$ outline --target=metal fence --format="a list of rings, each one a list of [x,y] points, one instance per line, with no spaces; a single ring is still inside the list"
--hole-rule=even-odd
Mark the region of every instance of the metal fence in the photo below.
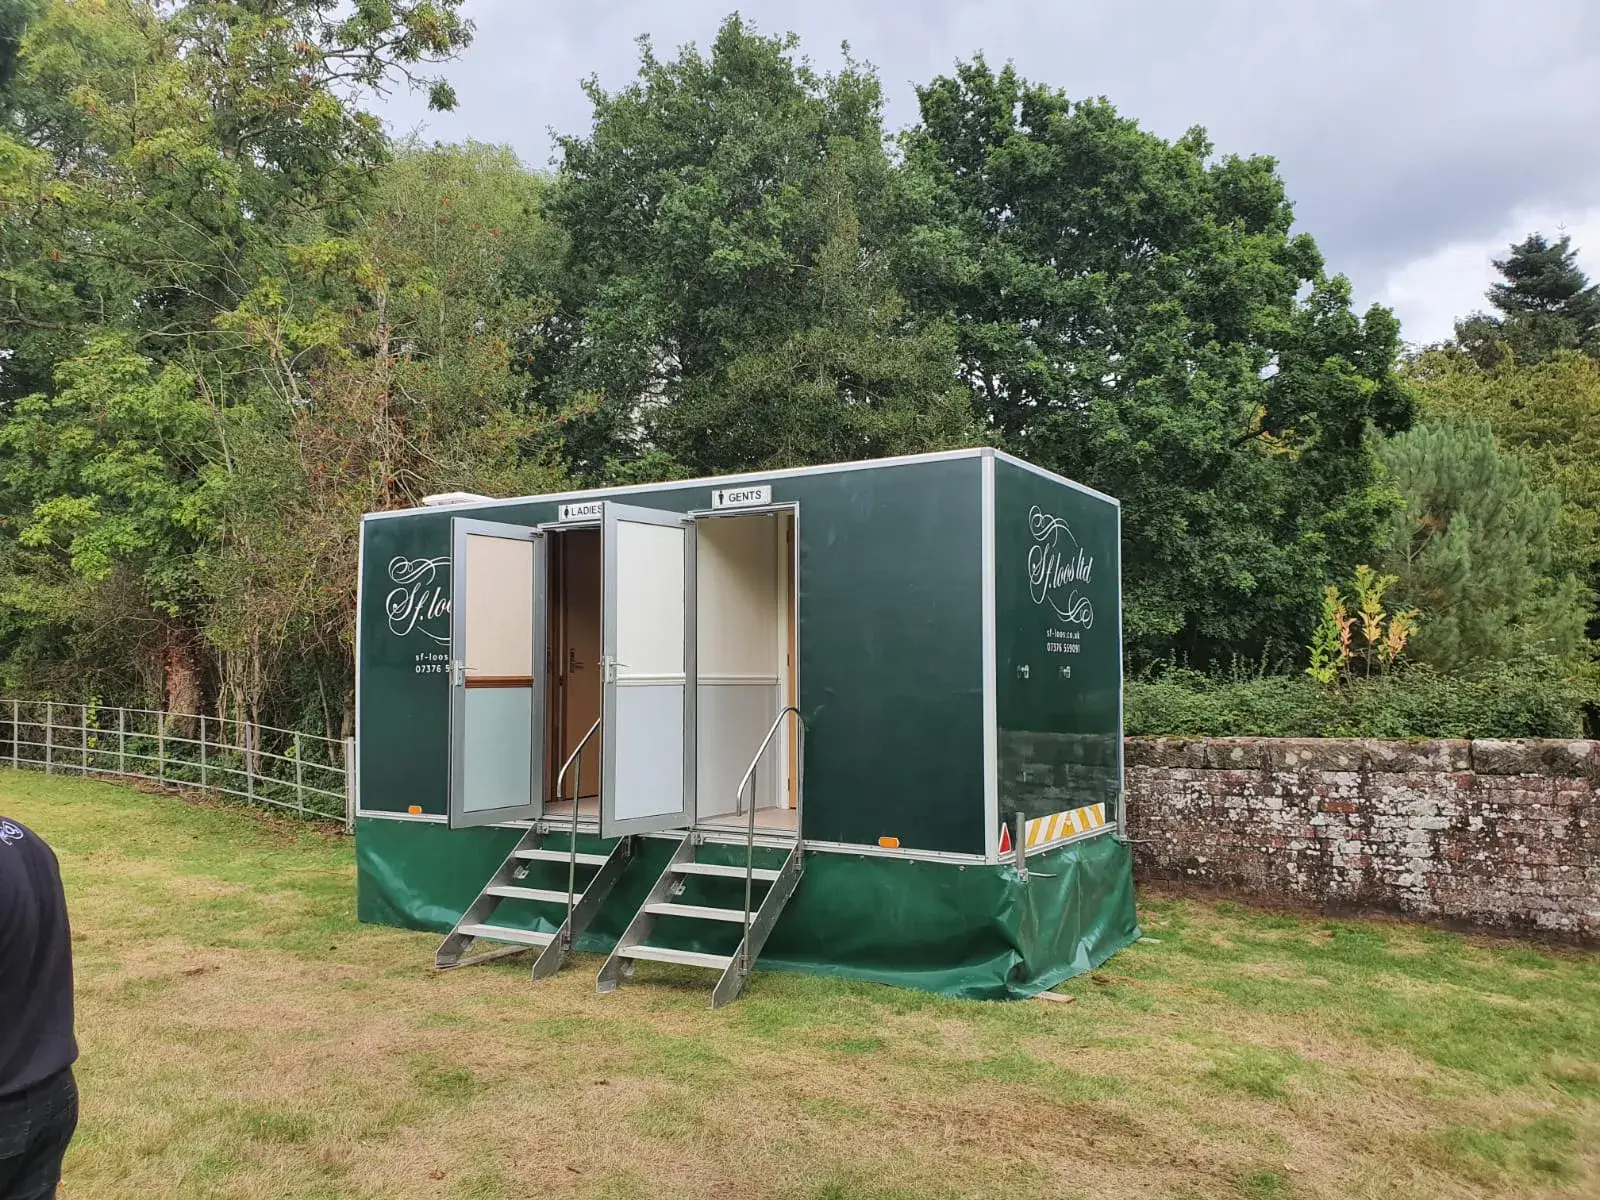
[[[303,817],[337,821],[353,832],[355,805],[354,738],[338,739],[211,716],[38,700],[0,699],[0,765],[59,773],[142,779],[177,788],[194,788],[294,812]]]

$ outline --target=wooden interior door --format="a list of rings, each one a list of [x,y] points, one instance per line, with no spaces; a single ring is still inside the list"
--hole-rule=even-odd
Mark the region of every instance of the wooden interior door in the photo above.
[[[561,709],[557,742],[559,749],[555,770],[560,768],[599,716],[601,705],[601,576],[600,531],[596,529],[567,530],[561,534],[561,642],[555,667],[559,675]],[[580,783],[583,800],[599,796],[602,730],[585,746]],[[564,786],[560,801],[571,798],[571,779]]]

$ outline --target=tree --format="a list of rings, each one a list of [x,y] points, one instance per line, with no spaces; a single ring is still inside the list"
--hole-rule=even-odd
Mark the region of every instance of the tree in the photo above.
[[[953,381],[954,337],[939,315],[917,320],[897,294],[890,268],[893,174],[883,145],[880,86],[871,72],[849,61],[837,75],[820,75],[792,57],[794,38],[761,37],[734,16],[722,25],[707,57],[691,46],[666,63],[643,41],[638,82],[612,95],[587,83],[595,115],[588,135],[561,139],[563,165],[549,211],[568,242],[552,316],[536,330],[530,346],[530,398],[561,420],[567,459],[587,479],[706,473],[858,458],[963,443],[975,436]]]
[[[136,664],[148,697],[187,707],[209,654],[232,705],[255,720],[268,699],[266,674],[252,642],[209,642],[229,549],[239,545],[240,496],[260,494],[240,465],[260,430],[286,430],[309,403],[313,373],[348,353],[348,268],[359,262],[362,221],[390,148],[379,124],[353,101],[397,75],[427,88],[436,106],[454,102],[447,85],[415,74],[427,63],[449,57],[470,35],[456,0],[364,0],[336,7],[321,0],[214,0],[57,3],[38,4],[0,104],[0,417],[8,418],[0,485],[0,590],[19,603],[2,645],[16,671],[31,646],[62,654],[90,626],[107,626],[106,604],[121,605],[116,624],[160,631],[156,671]]]
[[[1538,485],[1530,467],[1502,449],[1488,426],[1480,422],[1429,422],[1385,441],[1380,455],[1405,504],[1394,516],[1380,570],[1395,574],[1394,600],[1421,609],[1421,622],[1410,652],[1412,659],[1449,670],[1536,655],[1569,656],[1582,647],[1588,597],[1575,577],[1550,575],[1562,499],[1554,489]]]
[[[1600,357],[1600,285],[1592,284],[1576,262],[1576,252],[1566,234],[1551,244],[1539,232],[1512,246],[1508,258],[1493,261],[1503,281],[1492,285],[1486,295],[1500,316],[1475,313],[1456,324],[1456,343],[1482,366],[1494,366],[1510,355],[1525,363],[1538,363],[1563,350],[1577,350]]]
[[[1407,371],[1425,414],[1436,420],[1474,420],[1488,423],[1501,447],[1529,465],[1535,477],[1558,489],[1563,502],[1552,547],[1551,570],[1555,576],[1574,574],[1591,592],[1600,593],[1600,359],[1568,352],[1531,364],[1516,359],[1485,370],[1460,354],[1434,350],[1409,364]],[[1600,634],[1591,620],[1591,637]]]
[[[1353,315],[1346,281],[1326,276],[1313,239],[1291,233],[1292,210],[1270,158],[1215,158],[1202,130],[1169,144],[1122,117],[1104,99],[1079,102],[977,59],[920,89],[921,123],[903,137],[909,231],[899,259],[901,287],[918,311],[956,321],[960,372],[987,433],[1003,446],[1123,500],[1126,627],[1132,653],[1145,660],[1178,650],[1198,657],[1304,645],[1308,614],[1325,583],[1367,558],[1387,511],[1368,430],[1404,428],[1411,403],[1393,373],[1398,326],[1386,309]]]
[[[313,261],[331,295],[344,288],[347,321],[338,338],[340,349],[307,377],[304,405],[241,409],[229,426],[235,481],[226,494],[226,529],[209,568],[207,638],[244,668],[280,684],[298,669],[311,685],[299,694],[304,720],[349,732],[348,705],[360,518],[364,512],[416,505],[430,492],[464,489],[514,495],[556,490],[564,483],[536,415],[513,410],[521,380],[512,370],[512,341],[544,311],[520,289],[542,266],[551,234],[538,209],[547,184],[503,148],[471,144],[455,147],[404,146],[380,175],[368,217],[349,253]]]

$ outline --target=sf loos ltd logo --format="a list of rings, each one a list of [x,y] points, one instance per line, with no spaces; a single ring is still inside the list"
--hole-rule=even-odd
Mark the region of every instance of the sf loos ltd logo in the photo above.
[[[1031,599],[1037,606],[1049,608],[1061,622],[1087,630],[1094,625],[1094,608],[1085,588],[1092,579],[1094,560],[1077,541],[1067,523],[1035,506],[1030,510],[1029,523],[1032,541],[1027,558]]]
[[[415,559],[398,556],[390,560],[387,573],[393,586],[386,596],[385,607],[389,629],[395,636],[405,637],[415,632],[441,645],[449,645],[451,635],[449,617],[451,605],[448,574],[451,560],[448,556],[429,559]]]

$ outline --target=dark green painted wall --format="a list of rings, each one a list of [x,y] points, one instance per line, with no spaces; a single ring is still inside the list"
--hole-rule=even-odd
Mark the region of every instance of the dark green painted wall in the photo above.
[[[1118,515],[1115,504],[999,459],[995,464],[997,691],[1001,820],[1009,823],[1017,811],[1034,818],[1104,800],[1109,821],[1121,799],[1121,663]]]
[[[971,853],[984,851],[981,590],[981,459],[971,457],[771,479],[774,502],[799,501],[799,702],[808,722],[804,837],[814,840],[875,844],[880,836],[897,836],[905,848]],[[361,803],[366,810],[445,812],[447,794],[447,613],[433,600],[448,601],[449,523],[454,515],[525,525],[557,519],[557,501],[455,508],[365,522],[361,642]],[[676,511],[710,508],[710,484],[611,496],[621,502]]]

